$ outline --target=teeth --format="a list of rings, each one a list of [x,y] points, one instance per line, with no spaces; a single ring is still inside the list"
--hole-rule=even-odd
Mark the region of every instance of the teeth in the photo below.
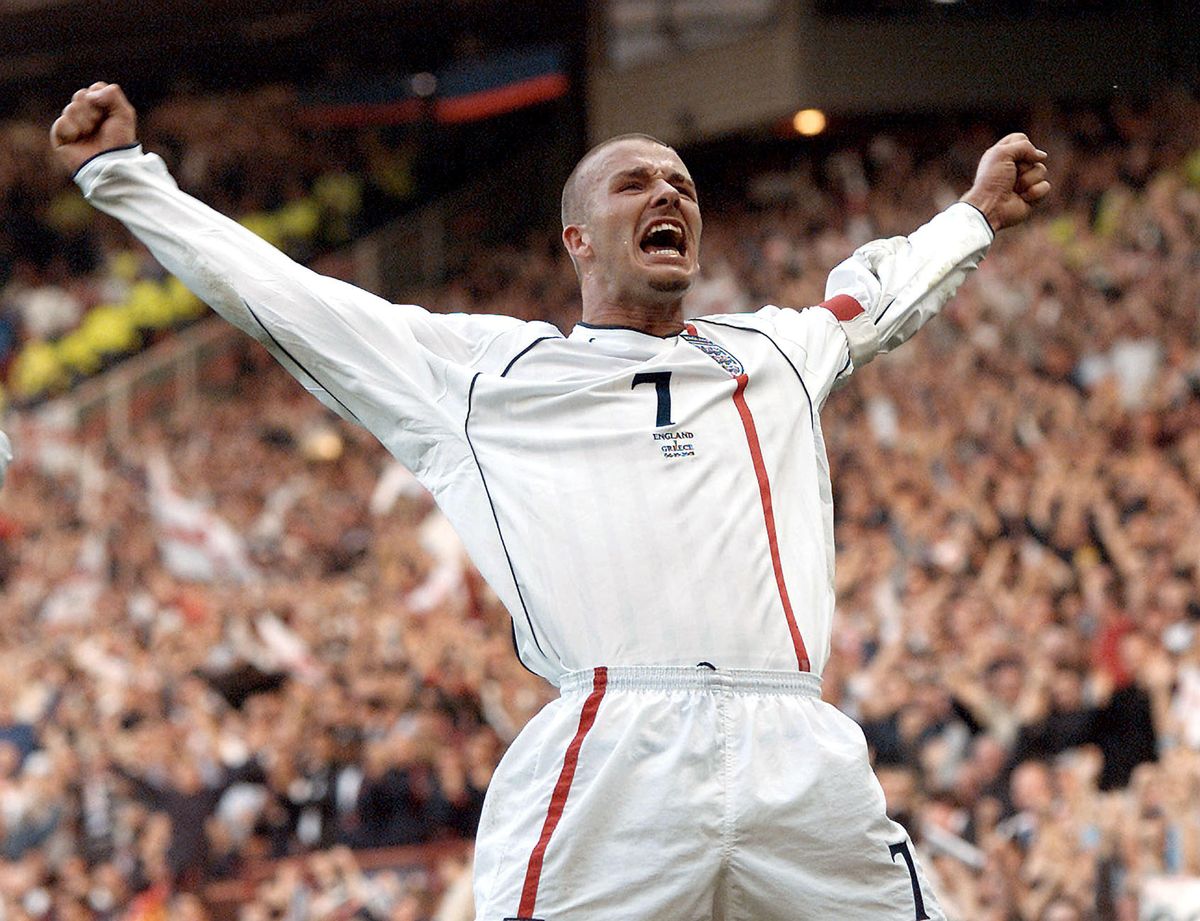
[[[666,233],[668,242],[665,246],[660,243],[656,245],[651,244],[644,250],[649,254],[682,257],[686,236],[682,227],[679,223],[668,220],[659,220],[650,225],[646,230],[643,237],[643,246],[646,246],[647,240],[657,234]]]

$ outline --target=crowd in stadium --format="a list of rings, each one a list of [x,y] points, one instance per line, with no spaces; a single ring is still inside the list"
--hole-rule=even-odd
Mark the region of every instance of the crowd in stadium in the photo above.
[[[63,179],[48,156],[45,126],[17,121],[0,126],[0,198],[5,204],[0,226],[0,384],[14,403],[28,404],[56,394],[202,315],[207,310],[174,279],[164,278],[152,259],[130,247],[128,236],[97,215]],[[176,94],[149,110],[139,129],[147,147],[164,155],[188,189],[302,261],[351,241],[371,213],[403,199],[412,191],[407,152],[382,145],[378,131],[322,132],[319,142],[303,127],[295,91],[279,87],[213,97],[197,93]]]
[[[1168,92],[1149,107],[1034,111],[1024,128],[1051,157],[1056,198],[1036,221],[1003,237],[946,313],[896,354],[881,357],[829,401],[824,424],[836,494],[839,616],[823,694],[862,723],[893,815],[908,827],[953,916],[989,921],[1127,921],[1148,877],[1200,875],[1200,343],[1200,102]],[[466,868],[453,858],[430,870],[361,871],[355,851],[471,837],[491,772],[507,743],[553,691],[515,660],[507,617],[424,492],[365,433],[334,420],[260,353],[251,351],[194,410],[145,421],[130,445],[92,445],[18,468],[4,489],[0,520],[0,914],[2,919],[206,919],[205,887],[277,858],[309,854],[268,874],[240,919],[428,919]],[[958,130],[936,155],[918,133],[892,132],[746,181],[739,201],[706,212],[703,281],[692,294],[692,314],[819,302],[827,269],[867,239],[909,231],[961,192],[992,129]],[[11,204],[1,248],[9,260],[1,324],[12,350],[47,331],[53,301],[73,294],[83,310],[110,279],[107,256],[128,246],[107,223],[82,219],[46,174],[43,128],[6,127],[0,181]],[[145,119],[185,186],[233,214],[283,208],[338,161],[282,159],[233,143],[224,162],[169,104]],[[430,309],[509,313],[572,325],[579,305],[571,265],[542,239],[480,255],[446,287],[418,296]]]

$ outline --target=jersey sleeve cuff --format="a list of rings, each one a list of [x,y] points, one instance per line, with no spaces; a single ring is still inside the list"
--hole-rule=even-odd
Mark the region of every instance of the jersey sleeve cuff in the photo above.
[[[881,343],[878,329],[859,301],[850,295],[843,293],[832,296],[818,305],[833,314],[846,337],[852,368],[857,369],[870,362],[879,352]]]
[[[140,143],[135,143],[102,151],[85,160],[76,170],[72,178],[87,197],[99,178],[105,165],[114,161],[135,159],[142,156],[143,152]]]
[[[979,226],[987,235],[987,243],[989,244],[994,240],[995,231],[981,210],[968,202],[959,201],[946,210],[949,212],[958,209],[974,224]]]
[[[871,361],[880,352],[881,340],[877,326],[866,313],[861,313],[851,319],[839,321],[847,338],[850,357],[854,369],[858,369]]]

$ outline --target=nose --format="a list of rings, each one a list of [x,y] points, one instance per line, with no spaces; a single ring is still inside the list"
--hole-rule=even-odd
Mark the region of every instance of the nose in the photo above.
[[[654,207],[677,207],[680,201],[680,194],[677,189],[665,180],[659,179],[653,191],[654,193],[652,203]]]

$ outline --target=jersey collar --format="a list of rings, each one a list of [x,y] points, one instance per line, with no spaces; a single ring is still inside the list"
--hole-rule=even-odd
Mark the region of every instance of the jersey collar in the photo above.
[[[573,342],[584,344],[608,354],[630,357],[650,357],[668,348],[674,347],[678,342],[678,335],[658,336],[630,327],[579,322],[573,328],[569,338]]]

